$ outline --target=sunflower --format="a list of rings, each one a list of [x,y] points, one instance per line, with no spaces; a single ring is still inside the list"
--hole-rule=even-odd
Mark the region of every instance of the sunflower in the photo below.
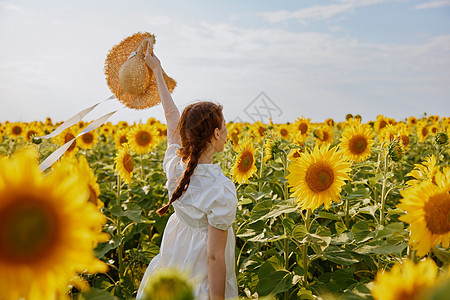
[[[417,120],[414,116],[410,116],[412,117],[409,117],[407,121],[408,123],[408,125],[413,126],[417,124]]]
[[[169,269],[161,269],[151,276],[149,278],[145,285],[143,299],[147,300],[195,300],[194,294],[195,284],[187,272],[177,269],[171,268]]]
[[[289,140],[291,137],[291,130],[288,124],[280,124],[278,127],[277,132],[280,137],[285,140]]]
[[[407,185],[413,186],[418,184],[424,181],[430,181],[435,184],[435,174],[439,171],[439,167],[437,166],[437,162],[436,158],[433,153],[431,156],[426,157],[424,162],[421,164],[415,164],[413,170],[405,176],[410,176],[414,178],[406,182]]]
[[[409,260],[404,261],[402,265],[398,264],[394,265],[390,271],[379,271],[376,276],[371,293],[375,300],[418,300],[423,299],[428,290],[436,284],[438,275],[438,268],[435,262],[431,259],[427,259],[416,264]]]
[[[383,142],[388,144],[394,140],[397,132],[397,127],[391,124],[387,124],[383,129],[378,132],[378,138],[380,141],[380,143],[384,143]]]
[[[44,133],[40,127],[39,127],[34,123],[30,123],[25,127],[24,134],[25,140],[29,141],[27,142],[32,142],[33,137],[39,136],[43,136],[44,134]]]
[[[323,203],[327,210],[332,201],[340,201],[340,192],[345,180],[350,179],[348,173],[351,171],[349,162],[345,160],[339,152],[337,152],[335,147],[330,149],[328,144],[320,146],[316,145],[312,152],[308,151],[303,154],[296,160],[291,162],[288,168],[290,174],[287,177],[289,186],[291,187],[292,196],[297,198],[297,203],[304,209],[316,209]]]
[[[104,208],[104,204],[99,198],[100,192],[100,188],[97,179],[93,170],[90,166],[85,156],[81,155],[78,159],[78,163],[77,167],[80,174],[85,180],[89,190],[90,191],[89,202],[93,203],[98,209]]]
[[[115,138],[115,145],[117,149],[119,149],[123,148],[124,144],[127,144],[128,142],[127,136],[128,132],[128,129],[122,129],[117,132],[116,131]]]
[[[397,126],[397,131],[396,136],[402,144],[406,151],[408,149],[410,142],[410,136],[411,134],[407,126],[399,126],[398,128]]]
[[[295,133],[294,139],[294,143],[299,146],[302,147],[304,147],[304,143],[306,140],[307,136],[301,135],[300,131],[299,133],[298,131],[296,135]]]
[[[429,133],[428,128],[428,126],[426,122],[418,122],[417,127],[417,134],[419,142],[424,142],[427,137]]]
[[[432,125],[431,125],[429,129],[429,133],[432,135],[436,135],[440,130],[438,126],[434,124]]]
[[[69,156],[73,156],[77,153],[79,149],[77,145],[76,132],[74,132],[72,128],[67,128],[62,132],[55,138],[58,144],[62,146],[63,145],[72,140],[73,140],[72,144],[70,146],[64,154]]]
[[[14,122],[16,123],[12,123],[8,124],[8,135],[13,139],[14,139],[25,136],[24,135],[24,131],[25,131],[26,124],[21,122]]]
[[[307,137],[310,130],[310,118],[306,119],[302,116],[301,118],[297,118],[296,123],[295,121],[295,126],[302,136]]]
[[[45,175],[39,170],[37,152],[29,148],[13,154],[12,158],[4,158],[0,160],[0,239],[0,273],[3,277],[0,281],[0,299],[51,299],[62,298],[70,281],[82,272],[106,272],[108,266],[95,258],[93,250],[99,240],[105,241],[105,235],[100,232],[107,219],[88,201],[89,191],[78,172],[67,176],[66,164],[55,165],[52,172]]]
[[[123,129],[129,126],[127,122],[125,121],[120,121],[118,122],[116,127],[119,129]]]
[[[378,115],[376,121],[374,123],[374,130],[378,133],[385,127],[389,124],[387,118],[386,118],[382,115]]]
[[[229,130],[227,127],[228,133],[228,139],[232,142],[233,148],[235,151],[239,151],[240,130],[236,125],[236,123],[234,123],[230,126]]]
[[[334,133],[333,129],[327,126],[319,126],[319,127],[313,130],[313,134],[316,139],[318,145],[325,144],[332,144],[334,140]]]
[[[360,163],[358,162],[364,161],[370,157],[371,153],[371,149],[374,143],[374,139],[375,133],[371,129],[371,128],[365,125],[352,125],[345,128],[342,134],[340,139],[341,143],[339,146],[343,153],[348,159]]]
[[[327,118],[329,119],[326,119],[324,123],[328,126],[330,127],[334,127],[335,125],[335,123],[333,119],[331,118]]]
[[[80,148],[85,149],[92,149],[94,145],[98,142],[98,134],[96,130],[92,130],[82,135],[77,138],[77,144]]]
[[[128,143],[131,149],[137,154],[149,153],[155,145],[157,145],[159,141],[158,135],[154,128],[148,125],[144,124],[138,124],[128,132],[127,137]]]
[[[231,171],[233,175],[233,180],[240,183],[248,183],[248,179],[258,170],[255,164],[255,150],[250,140],[245,140],[242,144],[240,148],[240,152]]]
[[[117,156],[115,157],[114,161],[116,164],[115,169],[116,171],[123,180],[128,184],[130,185],[133,174],[134,164],[134,160],[128,149],[128,145],[124,144],[122,148],[118,150]]]
[[[159,123],[155,123],[153,126],[158,135],[161,141],[162,138],[163,139],[167,138],[167,126],[158,122]]]
[[[114,136],[114,131],[115,133],[114,126],[109,122],[105,123],[99,127],[99,132],[102,139],[102,140],[107,141],[108,141],[111,136]]]
[[[255,133],[261,138],[262,138],[267,134],[268,130],[267,126],[266,126],[260,121],[258,121],[252,125],[252,128]]]
[[[300,158],[301,154],[304,152],[303,148],[293,148],[295,149],[291,149],[288,155],[289,162],[290,161],[292,161],[296,159]]]
[[[264,145],[264,156],[263,161],[266,162],[269,160],[274,159],[275,159],[275,155],[277,154],[279,150],[280,140],[278,139],[271,138],[267,138],[267,139]]]
[[[399,219],[409,224],[411,233],[410,242],[414,250],[417,250],[417,255],[422,256],[426,255],[432,247],[441,244],[443,248],[448,248],[450,243],[450,168],[446,167],[442,172],[437,172],[435,176],[436,185],[429,181],[424,181],[410,188],[400,192],[403,197],[398,207],[406,211],[406,214],[401,216]]]
[[[53,125],[52,121],[50,117],[46,117],[45,125],[53,126]]]

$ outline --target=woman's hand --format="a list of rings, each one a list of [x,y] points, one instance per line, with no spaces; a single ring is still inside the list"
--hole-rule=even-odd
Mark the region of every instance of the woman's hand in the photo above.
[[[148,67],[154,71],[154,72],[161,68],[160,60],[154,55],[155,54],[150,52],[150,44],[147,48],[147,50],[144,59]]]

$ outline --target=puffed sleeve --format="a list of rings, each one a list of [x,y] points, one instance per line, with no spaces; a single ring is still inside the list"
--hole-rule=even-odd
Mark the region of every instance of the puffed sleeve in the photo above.
[[[209,194],[207,199],[205,199],[205,212],[207,216],[208,222],[212,226],[221,230],[228,230],[235,221],[236,209],[238,202],[236,194],[236,190],[234,184],[230,181],[217,188],[211,190]]]
[[[182,176],[185,166],[182,162],[180,157],[176,154],[177,150],[182,147],[176,143],[168,145],[166,150],[165,155],[163,162],[163,170],[166,175],[167,180],[165,185],[169,192],[169,197],[171,197],[171,193],[176,189],[178,182],[179,178]]]
[[[177,144],[173,143],[173,144],[168,145],[163,162],[163,170],[167,177],[168,178],[172,179],[177,177],[176,168],[177,164],[181,161],[181,157],[180,157],[176,154],[177,150],[181,148],[181,146]]]

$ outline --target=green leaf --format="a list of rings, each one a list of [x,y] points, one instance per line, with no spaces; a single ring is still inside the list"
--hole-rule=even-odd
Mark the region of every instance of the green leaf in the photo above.
[[[127,203],[122,206],[124,209],[123,215],[131,220],[131,221],[139,223],[141,221],[141,217],[140,217],[142,210],[142,208],[138,205],[135,203]]]
[[[266,214],[270,213],[270,212],[272,208],[272,202],[271,200],[267,200],[256,204],[252,210],[251,215],[251,219],[256,220],[262,220]]]
[[[395,245],[387,244],[378,245],[373,243],[372,243],[364,245],[360,247],[354,249],[353,251],[360,254],[374,254],[383,255],[400,254],[407,247],[407,243],[406,242]]]
[[[293,277],[291,273],[285,270],[275,270],[271,262],[267,262],[263,263],[263,264],[258,272],[258,279],[259,279],[257,287],[258,293],[261,296],[266,296],[270,294],[274,295],[285,291],[292,287],[293,285],[292,281]]]
[[[119,235],[115,235],[109,242],[99,244],[94,250],[95,256],[100,259],[107,253],[111,250],[116,248],[120,245],[121,241],[121,237]]]
[[[293,200],[291,199],[287,200],[285,200],[283,204],[278,204],[273,207],[268,213],[258,219],[265,219],[274,218],[282,214],[286,213],[290,213],[296,211],[297,207],[297,206]]]
[[[437,256],[437,258],[447,265],[450,263],[450,252],[448,249],[444,249],[440,247],[442,246],[436,246],[432,248],[431,249],[432,253]]]
[[[375,238],[378,239],[389,238],[396,237],[400,236],[403,237],[405,232],[404,227],[404,223],[400,222],[394,222],[396,223],[391,223],[387,225],[387,226],[380,230],[378,232]]]
[[[336,214],[328,213],[330,212],[320,211],[318,215],[320,219],[321,218],[333,220],[339,221],[340,219]]]
[[[87,300],[117,300],[118,298],[113,296],[107,292],[106,291],[95,288],[91,288],[90,290],[81,294],[80,299]]]
[[[291,236],[295,239],[299,241],[303,240],[303,239],[308,233],[306,229],[305,225],[301,224],[300,225],[296,225],[293,229],[291,233]]]
[[[252,200],[248,198],[244,198],[238,202],[238,205],[242,205],[251,204],[252,202]]]
[[[351,256],[347,251],[343,250],[337,250],[333,251],[326,251],[323,256],[328,260],[340,265],[351,265],[359,262],[360,261],[356,259]]]

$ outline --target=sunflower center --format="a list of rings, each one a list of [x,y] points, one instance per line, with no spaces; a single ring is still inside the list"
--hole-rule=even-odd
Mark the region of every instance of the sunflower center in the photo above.
[[[244,172],[246,172],[250,170],[252,166],[253,162],[253,156],[251,152],[247,151],[244,151],[241,156],[241,160],[238,167],[239,171]]]
[[[22,128],[19,126],[14,126],[12,129],[12,133],[15,135],[20,135],[22,132]]]
[[[395,299],[402,300],[414,300],[419,299],[420,295],[422,295],[422,292],[427,288],[426,284],[417,282],[413,282],[412,288],[408,289],[402,288],[404,289],[399,290],[395,298]]]
[[[128,141],[127,137],[126,136],[126,135],[122,136],[121,136],[119,140],[120,144],[127,143]]]
[[[33,137],[35,135],[37,135],[37,132],[33,130],[29,130],[27,133],[27,139],[30,140],[32,136]]]
[[[323,132],[323,136],[322,141],[328,141],[329,135],[327,131],[321,131]]]
[[[280,130],[280,133],[282,137],[286,137],[288,135],[288,131],[287,130],[283,128],[283,129]]]
[[[94,138],[94,137],[92,133],[87,133],[83,135],[82,134],[82,139],[84,143],[89,144],[91,144],[93,142]]]
[[[304,123],[302,123],[298,125],[298,129],[299,129],[302,135],[306,134],[306,133],[308,129],[308,125]]]
[[[381,120],[380,123],[379,128],[381,129],[387,126],[388,124],[385,120]]]
[[[75,137],[72,133],[68,132],[70,133],[66,133],[64,137],[64,143],[66,143],[75,138]],[[69,152],[73,150],[76,146],[76,140],[74,140],[72,144],[70,146],[67,151]]]
[[[128,173],[131,173],[133,171],[134,167],[134,160],[130,154],[128,153],[126,153],[123,158],[122,162],[125,169]]]
[[[352,137],[349,143],[349,147],[352,154],[359,154],[363,153],[366,149],[368,144],[366,138],[362,136],[355,136],[353,137]]]
[[[408,135],[402,134],[400,137],[402,142],[405,147],[407,147],[409,144],[410,140]]]
[[[317,163],[310,166],[306,172],[306,177],[305,179],[308,186],[312,191],[317,193],[322,192],[328,189],[333,183],[334,179],[334,175],[333,171],[330,166],[322,163]]]
[[[301,156],[299,151],[295,151],[293,154],[294,159],[295,158],[299,158]]]
[[[450,193],[442,193],[432,196],[424,206],[425,216],[426,223],[428,228],[432,234],[444,234],[450,232]]]
[[[58,221],[52,209],[43,205],[37,201],[26,199],[18,199],[5,207],[0,212],[0,260],[5,260],[14,263],[30,263],[43,256],[49,255],[52,251],[54,244],[59,236]]]
[[[144,147],[150,144],[152,140],[151,134],[145,131],[139,131],[136,135],[136,141],[138,145]]]
[[[424,135],[424,137],[428,135],[428,132],[427,127],[422,127],[421,131],[422,135],[423,137]]]
[[[266,130],[267,129],[261,126],[259,126],[258,129],[259,135],[262,136],[263,136]]]

